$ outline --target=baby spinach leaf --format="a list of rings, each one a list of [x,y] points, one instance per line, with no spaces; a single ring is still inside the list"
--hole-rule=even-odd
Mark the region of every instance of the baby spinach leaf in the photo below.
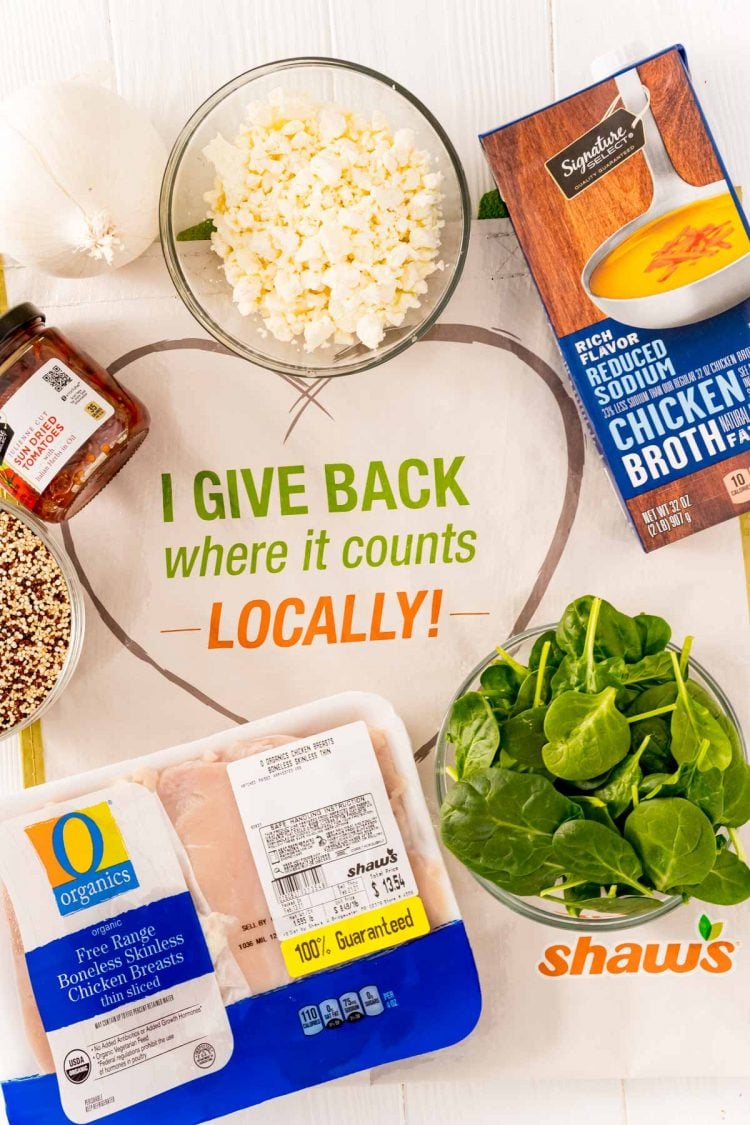
[[[605,802],[601,800],[596,796],[591,796],[580,794],[575,796],[571,796],[570,799],[581,808],[584,819],[595,821],[616,832],[618,831],[617,827],[612,818]]]
[[[612,683],[620,686],[658,684],[668,679],[672,679],[672,662],[669,652],[661,652],[654,654],[648,655],[633,663],[628,663],[622,658],[611,658],[599,666],[607,675]]]
[[[616,819],[623,814],[633,801],[633,787],[639,785],[643,778],[643,774],[640,764],[641,756],[648,745],[648,735],[644,741],[635,753],[627,755],[622,761],[615,766],[609,776],[605,785],[595,791],[595,796],[605,803],[612,818]]]
[[[750,867],[733,852],[723,849],[718,852],[713,868],[700,884],[683,887],[684,892],[702,901],[720,905],[735,905],[750,898]]]
[[[639,787],[639,794],[646,800],[651,799],[651,795],[663,797],[681,796],[689,800],[700,808],[713,824],[719,825],[722,820],[724,797],[723,773],[715,768],[701,773],[693,763],[680,766],[673,774],[657,773],[649,775]]]
[[[671,638],[671,627],[663,618],[645,613],[639,613],[634,619],[641,639],[642,655],[645,656],[660,652],[665,649]]]
[[[677,784],[679,792],[701,809],[713,824],[722,824],[724,805],[724,773],[715,767],[702,772],[693,765],[680,767]]]
[[[560,867],[553,862],[546,862],[529,874],[507,879],[501,884],[503,889],[520,896],[532,896],[539,895],[541,891],[554,884],[564,873]]]
[[[521,685],[512,712],[515,715],[535,707],[537,698],[543,703],[549,698],[550,690],[549,686],[554,670],[549,666],[542,669],[542,684],[538,684],[540,669],[530,672]]]
[[[702,811],[688,800],[680,797],[656,798],[642,801],[629,815],[624,826],[624,837],[631,843],[640,856],[646,873],[657,889],[665,891],[677,886],[700,883],[713,867],[716,857],[716,843],[711,823]]]
[[[577,781],[595,777],[603,773],[625,757],[630,745],[630,732],[627,720],[617,709],[615,688],[608,688],[595,695],[586,695],[569,691],[555,698],[548,708],[544,724],[545,733],[549,741],[543,750],[544,764],[551,773],[567,780]]]
[[[502,750],[506,752],[516,761],[527,767],[537,770],[545,770],[542,754],[542,749],[547,740],[544,731],[544,720],[547,707],[531,708],[511,717],[502,724],[500,734]]]
[[[196,224],[179,232],[176,236],[176,241],[198,241],[210,239],[212,234],[216,229],[211,219],[207,218]]]
[[[530,653],[528,665],[530,671],[535,671],[539,665],[543,648],[549,641],[550,647],[547,658],[547,663],[550,667],[555,668],[560,664],[564,654],[557,644],[555,630],[548,630],[536,639]]]
[[[740,827],[750,819],[750,766],[741,755],[741,750],[736,757],[733,749],[733,756],[730,765],[723,773],[724,795],[721,823],[729,827]]]
[[[567,819],[580,816],[580,809],[556,790],[548,780],[535,774],[523,774],[498,767],[493,767],[458,782],[449,792],[441,808],[441,835],[446,847],[472,871],[508,889],[521,878],[531,877],[546,864],[556,865],[552,852],[552,838],[556,829]]]
[[[607,885],[612,884],[622,884],[632,887],[645,896],[649,896],[650,890],[638,881],[643,872],[641,861],[631,845],[617,833],[597,822],[586,820],[576,820],[562,824],[554,834],[552,850],[554,859],[566,872],[568,876]]]
[[[495,662],[486,667],[480,677],[480,684],[481,692],[488,700],[492,708],[501,715],[506,715],[511,712],[518,693],[520,682],[515,672],[506,664]]]
[[[644,777],[639,787],[639,796],[642,798],[648,798],[650,794],[656,790],[661,791],[665,786],[673,783],[676,774],[664,772],[655,772]]]
[[[720,770],[726,769],[732,761],[732,748],[726,733],[707,707],[687,691],[676,654],[672,651],[670,655],[673,665],[678,694],[675,708],[671,721],[671,753],[678,763],[695,762],[699,770],[704,771],[714,767]]]
[[[468,692],[455,701],[451,710],[446,737],[454,745],[456,770],[459,778],[484,769],[491,765],[500,743],[500,733],[497,721],[487,700],[479,692]]]
[[[634,750],[642,743],[646,736],[650,737],[649,742],[641,757],[641,765],[644,773],[662,772],[669,773],[677,769],[677,765],[670,752],[671,737],[669,724],[666,717],[658,716],[653,717],[631,724],[631,746]]]
[[[637,661],[642,655],[642,644],[638,626],[633,619],[619,612],[608,602],[601,599],[593,648],[595,658],[621,657],[628,661]],[[564,652],[574,656],[583,656],[589,615],[595,600],[592,595],[586,595],[567,605],[556,630],[557,643]]]

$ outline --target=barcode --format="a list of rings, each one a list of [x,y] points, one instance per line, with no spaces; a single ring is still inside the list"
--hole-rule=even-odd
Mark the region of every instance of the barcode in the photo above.
[[[43,374],[42,379],[58,392],[62,392],[72,381],[71,376],[56,363],[50,369]]]
[[[94,1026],[97,1030],[118,1022],[124,1018],[128,1018],[139,1015],[147,1011],[164,1004],[171,1003],[174,999],[174,994],[170,993],[147,1002],[123,1012],[118,1013],[101,1020],[95,1022]]]
[[[273,884],[277,897],[280,901],[287,897],[294,896],[304,892],[325,887],[326,883],[321,867],[307,869],[273,880]]]

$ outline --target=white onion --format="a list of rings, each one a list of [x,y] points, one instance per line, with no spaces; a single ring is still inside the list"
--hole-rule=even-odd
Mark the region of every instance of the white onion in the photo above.
[[[82,277],[110,271],[132,261],[146,250],[158,233],[158,202],[160,183],[167,156],[165,145],[148,119],[141,112],[105,88],[75,81],[38,84],[21,89],[0,104],[0,252],[43,272],[61,277]]]

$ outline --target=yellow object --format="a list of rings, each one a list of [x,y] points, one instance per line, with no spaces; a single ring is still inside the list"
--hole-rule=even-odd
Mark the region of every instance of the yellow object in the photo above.
[[[744,256],[750,249],[750,241],[732,196],[727,193],[688,204],[647,223],[618,245],[595,269],[591,277],[590,289],[597,296],[613,299],[641,298],[676,289],[710,275]]]
[[[37,720],[19,733],[19,739],[22,763],[23,779],[24,788],[28,788],[45,782],[44,752],[42,735],[41,720]]]
[[[746,580],[748,607],[750,611],[750,511],[739,516],[739,523]]]
[[[25,831],[45,867],[50,884],[54,889],[86,876],[95,877],[111,868],[120,866],[129,860],[126,845],[108,803],[102,802],[96,805],[86,807],[64,817],[57,816],[28,826]]]
[[[298,937],[292,937],[280,942],[283,957],[290,975],[295,978],[337,965],[343,962],[378,952],[429,933],[430,928],[423,904],[418,895],[407,899],[320,927]]]

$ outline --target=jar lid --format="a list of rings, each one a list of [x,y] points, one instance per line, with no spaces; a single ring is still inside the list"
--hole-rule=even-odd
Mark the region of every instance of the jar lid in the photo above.
[[[45,322],[45,316],[33,303],[25,302],[13,307],[0,317],[0,343],[20,328],[24,327],[40,317]]]

